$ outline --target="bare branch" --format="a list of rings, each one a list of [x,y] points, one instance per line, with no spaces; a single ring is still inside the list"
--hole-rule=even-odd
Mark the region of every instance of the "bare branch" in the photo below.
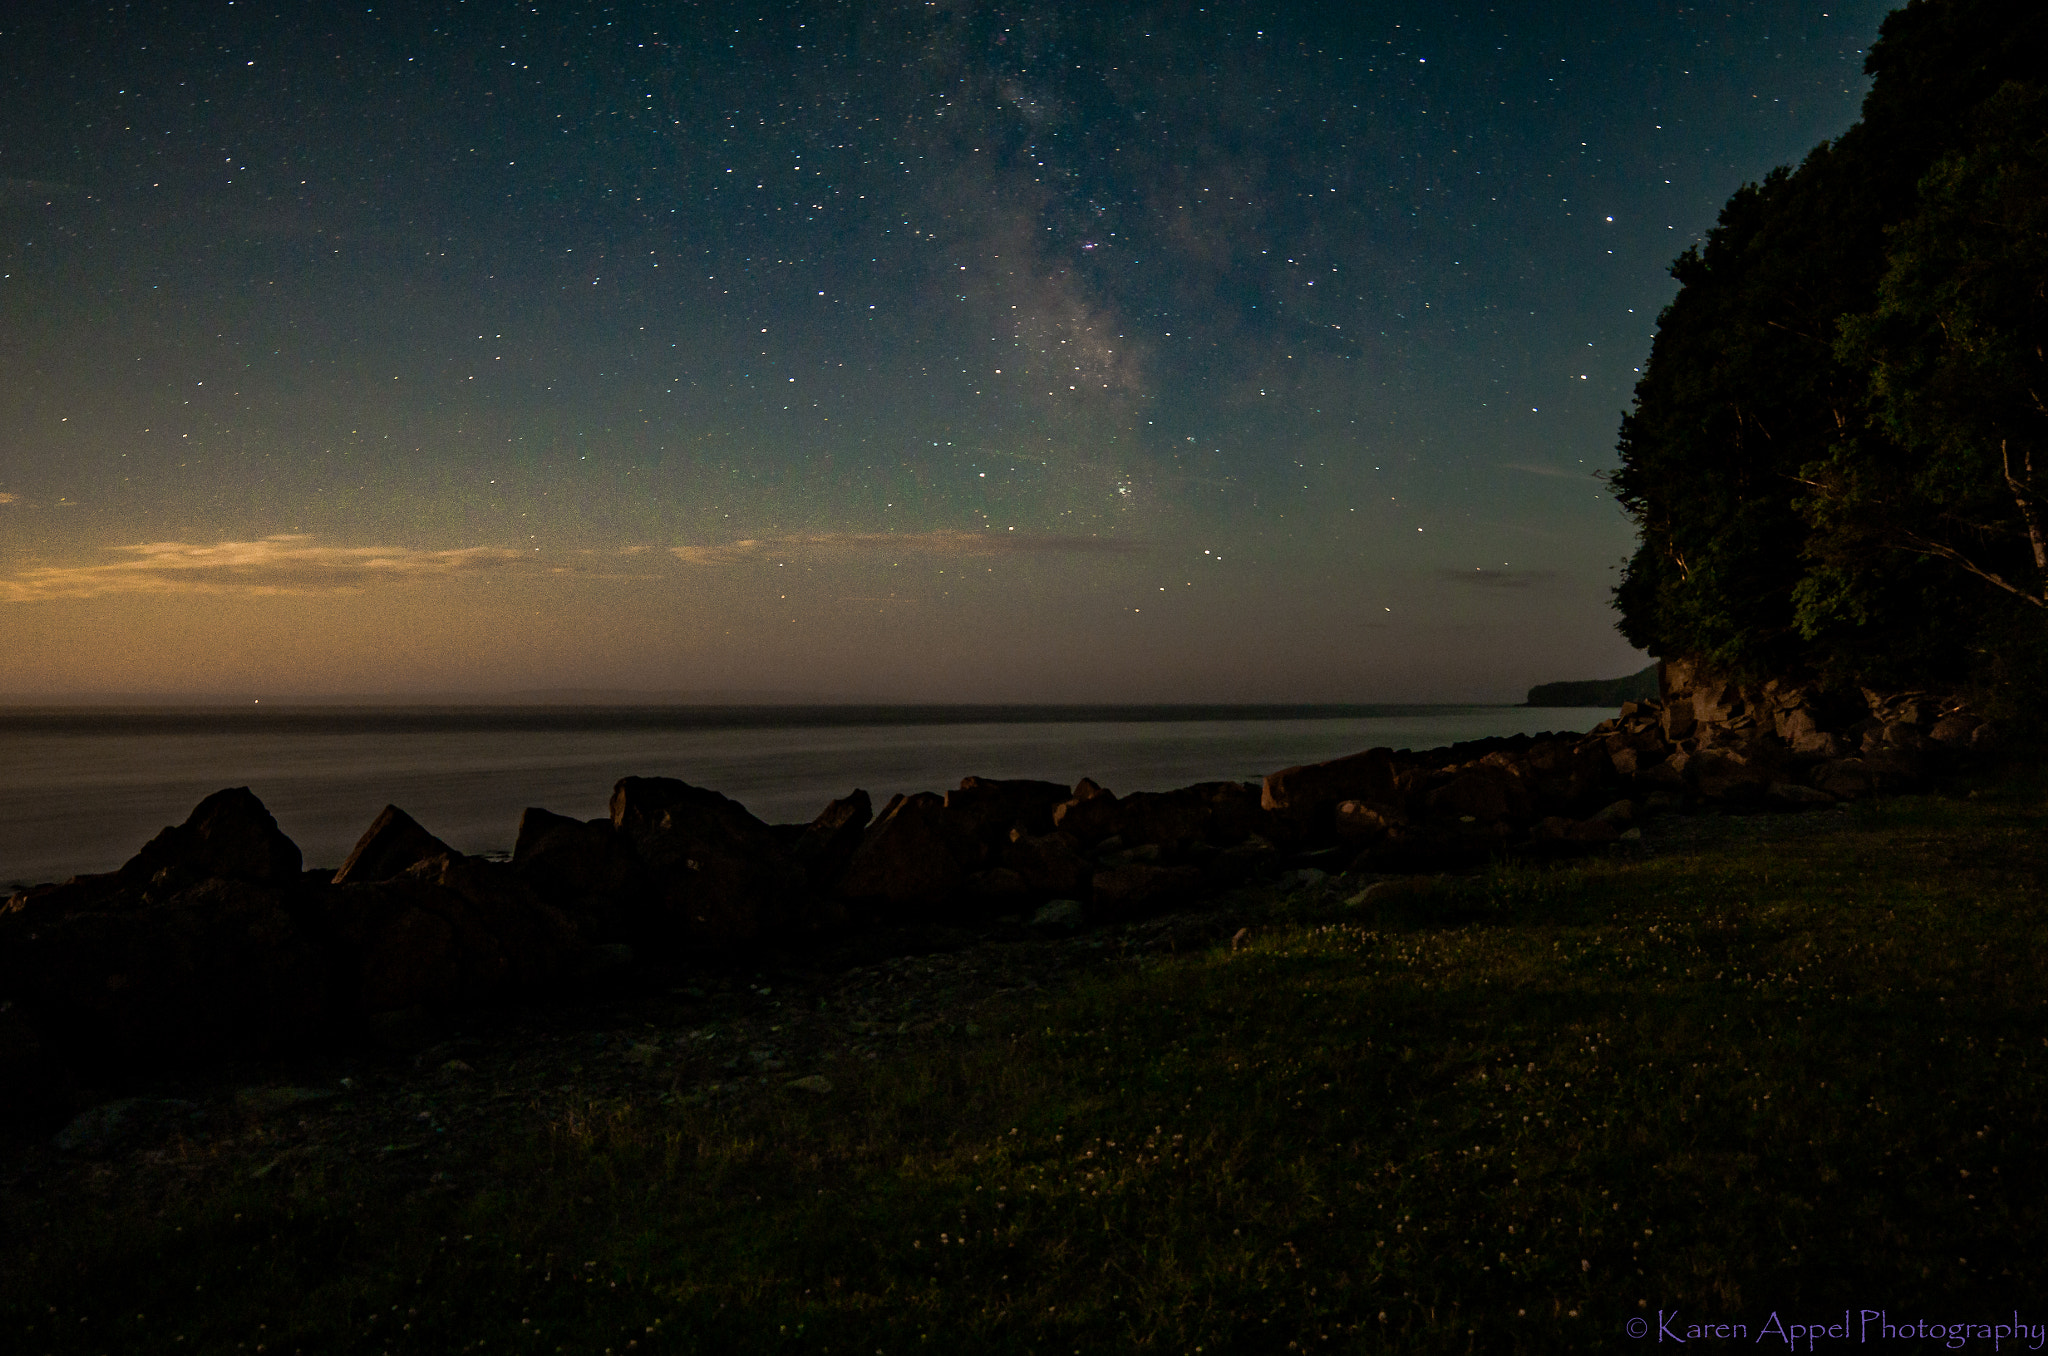
[[[2001,458],[2005,478],[2026,526],[2036,570],[2048,578],[2048,542],[2044,540],[2031,495],[2031,450],[2026,454],[2025,463],[2027,479],[2025,484],[2013,473],[2007,440],[2001,440]]]
[[[2014,585],[1995,572],[1983,568],[1961,552],[1943,543],[1908,533],[1902,535],[1902,544],[1894,548],[1948,560],[1998,588],[2039,607],[2048,609],[2048,597],[2038,596]]]

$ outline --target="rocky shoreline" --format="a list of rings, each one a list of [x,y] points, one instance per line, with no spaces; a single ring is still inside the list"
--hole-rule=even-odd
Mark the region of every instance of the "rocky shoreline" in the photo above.
[[[1099,785],[966,778],[955,791],[896,797],[877,814],[861,790],[831,804],[809,825],[767,825],[719,793],[667,778],[624,777],[614,789],[608,818],[585,822],[529,808],[509,863],[458,854],[394,805],[377,817],[339,870],[314,870],[247,789],[223,789],[149,842],[121,870],[19,891],[0,910],[0,1106],[13,1131],[46,1134],[95,1102],[179,1071],[348,1044],[417,1051],[462,1014],[509,1011],[756,969],[778,958],[915,945],[921,933],[1052,938],[1186,913],[1245,885],[1455,869],[1502,857],[1596,851],[1639,835],[1643,817],[1709,805],[1797,811],[1914,786],[1992,749],[1996,732],[1961,700],[1922,693],[1830,693],[1780,682],[1745,688],[1676,660],[1661,667],[1659,701],[1630,704],[1589,733],[1488,739],[1420,753],[1380,749],[1276,772],[1256,783],[1218,782],[1118,797]]]

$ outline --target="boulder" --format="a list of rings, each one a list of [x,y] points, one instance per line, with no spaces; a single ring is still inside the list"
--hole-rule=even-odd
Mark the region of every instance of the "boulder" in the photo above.
[[[988,914],[1016,912],[1027,906],[1031,896],[1018,872],[1005,867],[996,867],[972,873],[968,878],[966,893],[981,911]]]
[[[1524,782],[1533,805],[1547,806],[1568,813],[1579,813],[1605,802],[1615,781],[1616,762],[1601,740],[1567,739],[1538,740],[1529,747],[1522,762]],[[1663,756],[1666,745],[1653,726],[1628,734],[1639,768],[1645,760]],[[1529,808],[1519,808],[1514,814],[1530,813]]]
[[[1929,760],[1917,749],[1887,742],[1866,750],[1863,762],[1874,789],[1890,792],[1907,790],[1918,783],[1925,774]]]
[[[658,901],[647,915],[647,935],[651,941],[726,954],[773,940],[792,938],[824,921],[810,906],[805,873],[771,827],[722,794],[674,779],[627,777],[615,786],[610,805],[613,827],[631,843],[636,856],[653,878]]]
[[[583,943],[569,919],[542,901],[516,868],[452,853],[422,862],[393,880],[338,885],[325,894],[322,909],[328,931],[338,941],[337,970],[346,1006],[363,1015],[411,1009],[443,1012],[490,1003],[544,990],[572,971],[582,959]]]
[[[1864,759],[1850,757],[1831,760],[1820,765],[1814,772],[1811,779],[1815,787],[1838,799],[1852,799],[1870,793],[1872,782]]]
[[[1271,841],[1260,835],[1253,835],[1216,853],[1201,864],[1208,888],[1227,888],[1270,874],[1280,860],[1279,850]]]
[[[1094,911],[1109,917],[1131,917],[1173,906],[1193,898],[1202,886],[1202,873],[1194,867],[1162,866],[1134,863],[1097,872],[1091,881]]]
[[[1080,901],[1073,899],[1055,899],[1046,903],[1029,920],[1027,926],[1037,930],[1052,933],[1070,933],[1079,930],[1084,922],[1084,909]]]
[[[1518,777],[1501,767],[1481,763],[1458,770],[1450,780],[1426,793],[1422,803],[1432,815],[1492,823],[1527,811],[1529,798]]]
[[[630,843],[605,819],[581,821],[531,806],[522,814],[511,866],[545,902],[582,920],[590,941],[610,943],[635,940],[650,932],[648,915],[656,894],[653,880],[633,851]]]
[[[393,879],[420,863],[451,854],[456,850],[428,832],[408,814],[397,806],[388,804],[373,821],[333,877],[336,885]]]
[[[40,1036],[23,1014],[8,1007],[0,1009],[0,1131],[20,1130],[47,1116],[52,1106],[55,1077]]]
[[[329,1008],[328,974],[317,931],[295,893],[250,880],[211,877],[167,896],[153,893],[165,877],[160,867],[147,895],[131,894],[108,901],[113,907],[13,911],[0,917],[0,991],[38,1031],[42,1047],[61,1065],[82,1070],[123,1070],[174,1060],[200,1060],[273,1051],[322,1025]]]
[[[1617,841],[1623,829],[1611,820],[1596,817],[1583,820],[1576,820],[1563,816],[1546,816],[1534,826],[1531,836],[1536,843],[1581,848],[1594,847]]]
[[[1639,769],[1633,781],[1634,788],[1645,794],[1663,793],[1682,797],[1690,792],[1691,786],[1686,772],[1694,756],[1680,748],[1656,765]]]
[[[1868,732],[1864,739],[1864,750],[1867,755],[1882,749],[1899,750],[1917,754],[1925,750],[1929,741],[1916,724],[1901,720],[1888,723],[1878,730]]]
[[[1607,805],[1590,817],[1614,824],[1618,830],[1627,828],[1637,816],[1638,808],[1632,800],[1622,799]]]
[[[119,871],[75,876],[63,882],[30,886],[11,895],[0,910],[0,916],[25,913],[37,918],[51,918],[78,911],[116,909],[141,905],[141,891],[125,886]]]
[[[1980,718],[1966,711],[1958,711],[1942,716],[1931,725],[1927,732],[1928,738],[1938,744],[1954,747],[1967,747],[1972,735],[1981,723]]]
[[[227,879],[282,886],[295,883],[304,864],[298,846],[282,833],[268,810],[245,786],[217,791],[201,801],[182,824],[164,828],[116,873],[123,886],[168,894],[205,879]]]
[[[1390,811],[1359,800],[1348,800],[1339,803],[1333,812],[1337,837],[1347,842],[1362,844],[1385,836],[1398,817]]]
[[[1797,759],[1824,761],[1838,758],[1844,753],[1843,742],[1836,734],[1825,731],[1815,730],[1798,734],[1789,740],[1791,754]]]
[[[1835,797],[1820,789],[1791,782],[1772,782],[1765,793],[1770,802],[1782,808],[1795,810],[1821,807],[1835,803]]]
[[[1310,826],[1319,815],[1327,815],[1337,804],[1350,799],[1397,810],[1401,798],[1397,787],[1395,755],[1391,749],[1377,748],[1328,762],[1292,767],[1268,775],[1263,781],[1261,807],[1289,823]]]
[[[1766,769],[1733,748],[1704,749],[1689,761],[1688,766],[1695,790],[1703,798],[1738,802],[1760,798],[1772,779]]]
[[[1256,784],[1225,781],[1202,783],[1166,792],[1135,792],[1123,798],[1118,807],[1120,835],[1127,845],[1157,844],[1165,855],[1178,856],[1200,843],[1234,843],[1264,828],[1265,814]]]
[[[1090,846],[1119,832],[1118,799],[1089,779],[1084,778],[1076,785],[1073,797],[1054,808],[1053,818],[1056,828],[1068,834],[1084,846]]]
[[[1026,834],[1021,830],[1014,830],[1002,856],[1002,864],[1016,873],[1029,894],[1042,898],[1073,897],[1085,892],[1094,869],[1071,834],[1060,831],[1039,835]]]
[[[944,807],[951,831],[959,838],[976,844],[986,853],[995,851],[1008,840],[1012,829],[1020,828],[1032,835],[1052,832],[1054,808],[1070,798],[1066,786],[1054,783],[1025,779],[991,779],[969,776],[945,797]]]
[[[1696,724],[1710,726],[1727,724],[1747,710],[1747,704],[1737,685],[1723,681],[1708,681],[1695,685],[1691,695],[1692,711]]]
[[[957,836],[946,818],[944,799],[926,791],[909,796],[897,795],[868,829],[839,880],[839,894],[857,907],[894,921],[940,917],[959,901],[976,854],[975,845]]]
[[[859,846],[866,828],[873,818],[871,798],[865,790],[856,788],[848,796],[832,801],[798,836],[791,850],[792,858],[803,871],[814,890],[825,891],[831,889]]]
[[[1803,706],[1773,711],[1773,728],[1779,739],[1789,745],[1797,746],[1800,741],[1821,733],[1821,728],[1813,712]]]

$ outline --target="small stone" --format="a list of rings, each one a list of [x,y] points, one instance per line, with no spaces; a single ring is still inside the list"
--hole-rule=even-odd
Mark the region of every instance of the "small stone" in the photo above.
[[[239,1108],[259,1114],[270,1114],[298,1107],[336,1100],[342,1095],[338,1089],[287,1086],[263,1088],[245,1088],[238,1091],[235,1098]]]
[[[1083,918],[1083,906],[1080,901],[1072,899],[1056,899],[1049,902],[1036,911],[1028,925],[1033,928],[1050,931],[1072,931],[1080,928]]]
[[[812,1075],[792,1080],[785,1085],[786,1089],[800,1091],[818,1095],[825,1095],[833,1091],[833,1086],[829,1079],[821,1075]]]
[[[54,1146],[63,1152],[93,1155],[111,1153],[131,1139],[144,1134],[172,1114],[197,1112],[197,1104],[177,1099],[126,1098],[103,1104],[81,1113],[53,1138]]]

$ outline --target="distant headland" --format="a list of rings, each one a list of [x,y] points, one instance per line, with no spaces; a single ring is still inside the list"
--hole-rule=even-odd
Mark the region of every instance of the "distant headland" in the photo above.
[[[1657,667],[1654,663],[1635,673],[1614,679],[1554,682],[1538,685],[1529,689],[1524,705],[1531,707],[1618,706],[1624,702],[1657,700],[1659,696]]]

